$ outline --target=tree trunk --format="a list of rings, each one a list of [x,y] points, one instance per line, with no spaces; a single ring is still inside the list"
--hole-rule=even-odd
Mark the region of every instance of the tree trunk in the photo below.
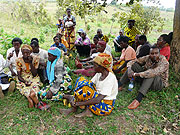
[[[171,57],[170,62],[175,72],[178,73],[180,70],[180,7],[179,9],[180,5],[180,0],[176,0],[176,3],[174,17],[173,33],[173,38],[171,46]]]

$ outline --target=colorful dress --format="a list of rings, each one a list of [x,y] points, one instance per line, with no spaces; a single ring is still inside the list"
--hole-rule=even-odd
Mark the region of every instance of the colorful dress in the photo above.
[[[98,97],[99,92],[101,95],[101,91],[102,89],[99,90],[98,87],[98,82],[95,81],[97,76],[95,75],[94,79],[90,80],[88,80],[83,77],[78,78],[75,85],[74,94],[75,101],[78,102],[87,100]],[[91,111],[92,112],[97,115],[103,116],[108,115],[111,113],[114,108],[115,100],[117,98],[115,98],[118,92],[118,87],[116,84],[115,93],[115,97],[111,98],[107,98],[110,96],[106,96],[100,103],[92,105],[89,105],[87,106]],[[111,75],[113,74],[109,72],[110,76]],[[110,90],[111,92],[111,88],[108,87]],[[105,94],[106,95],[110,94],[110,92],[107,94]],[[117,80],[115,82],[117,85]],[[114,79],[113,81],[111,81],[113,84]],[[104,93],[102,93],[103,95],[104,95]]]
[[[72,27],[65,27],[65,38],[69,45],[68,49],[69,48],[70,49],[74,47],[75,37],[75,30],[74,26],[70,26]],[[67,22],[71,22],[76,23],[75,17],[71,15],[70,19],[67,15],[64,19],[65,25],[66,23]]]
[[[121,55],[120,60],[116,63],[113,65],[113,70],[116,70],[120,68],[125,62],[126,61],[132,60],[136,59],[136,53],[134,49],[130,46],[128,46],[128,47],[123,49]],[[124,73],[127,69],[127,67],[126,67],[122,69],[119,73],[122,72],[120,73]]]
[[[34,91],[37,94],[39,92],[40,88],[40,79],[38,75],[34,77],[33,76],[30,70],[30,65],[29,63],[25,63],[22,57],[21,57],[17,59],[16,60],[16,67],[17,71],[21,72],[21,77],[26,81],[30,82],[31,84],[30,86],[26,86],[25,83],[22,82],[17,79],[17,83],[16,86],[18,90],[19,90],[21,94],[27,97],[29,96],[30,92],[30,91]],[[33,62],[32,60],[33,66],[36,68],[34,69],[38,69],[39,63],[39,57],[37,57],[33,56]]]
[[[57,61],[57,62],[54,68],[54,75],[55,80],[47,86],[43,88],[43,89],[39,91],[38,96],[42,99],[46,99],[47,92],[50,90],[52,91],[53,95],[51,99],[52,100],[58,101],[62,100],[64,94],[67,94],[71,92],[72,91],[72,87],[71,83],[72,79],[70,77],[67,73],[64,67],[63,60],[59,58]]]
[[[129,41],[129,45],[133,46],[132,45],[134,44],[136,35],[137,35],[141,34],[139,30],[135,27],[133,26],[131,30],[129,27],[125,27],[124,31],[124,35],[128,37],[130,40]]]

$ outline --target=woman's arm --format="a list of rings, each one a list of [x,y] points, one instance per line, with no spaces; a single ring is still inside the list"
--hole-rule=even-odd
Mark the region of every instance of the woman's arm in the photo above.
[[[32,76],[33,74],[33,77],[37,76],[37,68],[36,70],[32,63],[30,63],[31,70]]]
[[[16,76],[16,73],[13,71],[12,64],[9,65],[9,69],[10,71],[12,76]]]
[[[92,60],[93,59],[89,57],[84,59],[79,59],[80,62],[84,62]]]
[[[21,71],[17,71],[19,81],[23,82],[23,83],[27,82],[22,78],[21,74]]]
[[[37,76],[37,70],[33,64],[33,57],[31,56],[28,57],[28,62],[30,65],[30,69],[33,76],[33,77]],[[39,61],[38,60],[38,62],[39,62]],[[39,66],[39,63],[38,64]]]
[[[75,101],[74,106],[78,106],[89,105],[97,104],[101,102],[101,100],[105,98],[106,96],[107,95],[103,95],[99,94],[96,98],[94,98],[81,102],[76,102]]]

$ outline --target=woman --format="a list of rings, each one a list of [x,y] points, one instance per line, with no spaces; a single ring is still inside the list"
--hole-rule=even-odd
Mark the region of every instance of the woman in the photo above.
[[[65,27],[64,25],[65,29],[65,38],[69,45],[69,47],[67,48],[72,49],[74,47],[75,37],[75,28],[76,22],[75,17],[71,15],[71,9],[69,8],[66,9],[67,14],[64,18]]]
[[[16,67],[18,76],[17,87],[22,95],[26,96],[26,97],[28,100],[29,104],[29,108],[37,107],[37,105],[39,102],[37,98],[37,93],[39,92],[40,88],[40,79],[38,75],[37,76],[37,71],[39,64],[39,58],[34,56],[31,56],[32,50],[31,46],[27,45],[23,45],[21,49],[22,53],[22,57],[16,59]]]
[[[170,55],[170,51],[169,38],[167,34],[162,34],[157,40],[157,45],[156,43],[157,46],[160,50],[160,54],[165,56],[168,61],[169,61]]]
[[[98,36],[94,36],[93,40],[94,44],[91,44],[91,48],[90,55],[92,55],[92,54],[97,52],[97,46],[99,39],[99,37]]]
[[[81,37],[76,40],[75,43],[76,48],[78,53],[79,53],[80,56],[84,56],[89,57],[91,48],[90,47],[90,39],[86,36],[86,32],[82,31],[84,32],[81,32]]]
[[[135,20],[131,19],[129,20],[128,21],[128,27],[125,27],[124,31],[124,35],[128,37],[130,40],[129,41],[129,45],[133,47],[133,49],[136,49],[135,45],[134,42],[135,44],[135,39],[136,35],[140,35],[142,33],[134,26],[135,24]]]
[[[49,99],[58,101],[63,99],[63,95],[66,93],[72,92],[71,91],[72,88],[71,83],[71,79],[69,75],[67,74],[63,64],[63,60],[59,57],[61,57],[61,50],[59,48],[55,47],[51,47],[48,51],[48,59],[46,71],[47,71],[47,76],[49,81],[49,85],[43,88],[38,94],[38,96],[42,99]]]
[[[116,73],[120,73],[120,72],[124,73],[125,72],[127,68],[126,67],[128,62],[132,60],[136,59],[136,53],[134,49],[130,46],[128,44],[129,38],[126,36],[121,36],[119,40],[120,44],[120,45],[123,49],[119,60],[118,61],[114,63],[113,67],[113,71]]]
[[[104,53],[100,53],[99,55],[94,58],[94,69],[96,73],[96,75],[89,81],[82,77],[77,79],[75,86],[74,92],[74,96],[72,97],[71,98],[71,102],[72,108],[67,110],[63,109],[60,110],[60,112],[66,114],[66,115],[72,112],[76,112],[78,107],[83,106],[87,107],[86,108],[84,112],[74,116],[76,117],[80,117],[87,116],[91,117],[94,115],[91,113],[102,116],[109,115],[112,111],[114,108],[115,100],[118,93],[118,85],[117,80],[110,67],[111,67],[112,57],[109,55]],[[72,99],[74,98],[75,100]]]
[[[99,53],[105,53],[111,55],[109,52],[109,51],[106,50],[106,42],[104,41],[98,41],[97,46],[97,52],[92,54],[90,57],[84,59],[80,59],[76,58],[75,63],[77,68],[81,68],[83,69],[78,69],[73,72],[76,74],[80,74],[86,76],[91,76],[91,77],[95,75],[94,69],[92,64],[92,60],[97,56],[98,56]]]
[[[16,37],[16,38],[13,39],[12,42],[13,47],[7,50],[7,58],[8,64],[10,71],[9,75],[16,76],[17,74],[16,66],[15,62],[16,64],[15,60],[19,57],[22,57],[22,53],[20,48],[22,43],[22,40],[21,39]]]

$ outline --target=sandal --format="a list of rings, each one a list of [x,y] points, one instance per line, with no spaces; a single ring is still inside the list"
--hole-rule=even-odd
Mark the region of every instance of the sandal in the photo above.
[[[41,101],[40,101],[37,106],[38,109],[43,110],[48,110],[50,107],[51,106],[46,103]]]

